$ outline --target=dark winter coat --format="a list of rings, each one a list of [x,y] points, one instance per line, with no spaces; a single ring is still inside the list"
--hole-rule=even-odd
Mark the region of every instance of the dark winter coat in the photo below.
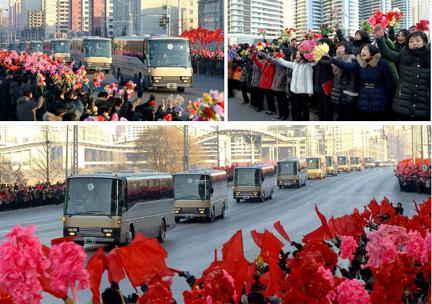
[[[369,62],[366,61],[358,54],[355,62],[350,63],[332,58],[330,60],[332,63],[346,71],[356,71],[359,81],[358,111],[365,113],[384,113],[388,104],[390,103],[389,92],[393,92],[395,84],[391,75],[390,69],[387,61],[381,58],[381,54],[377,52]]]
[[[330,81],[334,78],[331,66],[329,65],[323,65],[319,64],[315,66],[314,65],[313,74],[313,80],[314,94],[321,95],[326,95],[323,88],[323,84],[324,84]],[[320,61],[327,61],[329,60],[325,57]]]
[[[252,68],[252,74],[250,78],[250,81],[249,86],[252,87],[258,88],[259,86],[260,79],[261,75],[261,70],[259,66],[255,64],[254,64]]]
[[[430,89],[431,85],[430,78],[430,48],[424,47],[423,49],[414,51],[414,52],[407,47],[403,47],[399,53],[390,51],[382,38],[378,40],[378,46],[383,56],[394,62],[398,66],[399,74],[399,83],[394,96],[393,105],[393,109],[398,113],[422,120],[424,119],[429,120],[430,114]]]
[[[19,121],[35,121],[36,119],[36,110],[42,107],[43,103],[43,97],[39,98],[39,100],[38,101],[32,100],[30,100],[30,98],[26,96],[21,96],[17,101],[17,117]]]

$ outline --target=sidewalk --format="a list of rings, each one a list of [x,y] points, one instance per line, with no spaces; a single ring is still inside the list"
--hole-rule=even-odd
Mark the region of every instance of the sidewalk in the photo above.
[[[229,121],[283,121],[277,119],[278,114],[272,115],[266,115],[265,111],[257,112],[247,104],[243,104],[243,98],[241,92],[237,90],[234,90],[235,97],[228,99],[228,117]],[[310,121],[319,121],[318,116],[314,113],[310,112]],[[290,112],[290,119],[284,121],[288,121],[292,120]]]

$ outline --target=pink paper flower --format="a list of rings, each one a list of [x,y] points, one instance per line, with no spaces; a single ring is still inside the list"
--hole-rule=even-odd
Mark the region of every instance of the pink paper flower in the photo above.
[[[351,262],[354,257],[354,254],[358,246],[357,242],[355,240],[352,236],[342,236],[341,249],[341,256],[343,259],[347,259]]]
[[[410,231],[407,235],[408,238],[406,244],[406,251],[408,255],[412,256],[416,260],[424,264],[428,262],[430,258],[430,254],[431,250],[430,245],[431,234],[429,232],[424,239],[421,234],[417,231]]]
[[[370,297],[368,293],[364,288],[364,283],[361,282],[355,279],[351,280],[346,280],[341,283],[337,288],[337,304],[370,304],[371,302]]]

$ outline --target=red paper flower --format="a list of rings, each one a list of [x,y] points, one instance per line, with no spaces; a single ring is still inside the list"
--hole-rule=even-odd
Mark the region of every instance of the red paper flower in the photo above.
[[[156,101],[155,100],[151,100],[149,103],[149,104],[153,109],[156,105]]]
[[[429,20],[425,20],[424,19],[420,20],[417,24],[416,22],[416,27],[417,31],[423,31],[421,32],[429,31],[429,24],[430,24]]]
[[[167,114],[163,117],[164,121],[172,121],[172,114],[169,113]]]

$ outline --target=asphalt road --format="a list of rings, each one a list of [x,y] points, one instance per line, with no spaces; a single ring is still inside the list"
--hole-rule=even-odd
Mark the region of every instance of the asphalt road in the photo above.
[[[197,74],[193,74],[193,86],[190,88],[185,88],[185,91],[180,93],[173,89],[161,89],[155,90],[145,91],[142,99],[144,102],[148,100],[151,94],[155,96],[157,105],[161,104],[163,97],[167,102],[167,98],[171,95],[181,95],[184,99],[185,104],[186,106],[189,100],[195,100],[201,97],[204,92],[208,92],[211,90],[217,90],[220,92],[224,92],[224,82],[222,77],[214,77],[203,75]],[[112,83],[117,83],[117,79],[111,74],[105,74],[105,80],[101,83],[101,87],[96,89],[95,92],[103,91],[105,85]],[[93,75],[89,73],[89,78],[90,82],[93,78]],[[135,94],[130,100],[135,100],[136,96]]]
[[[393,168],[376,168],[357,172],[341,174],[335,177],[329,177],[319,181],[308,181],[307,186],[300,189],[285,189],[277,190],[272,199],[263,203],[253,202],[243,202],[238,204],[233,200],[231,190],[228,190],[230,200],[225,219],[219,219],[213,223],[196,222],[180,223],[174,230],[167,232],[167,239],[164,246],[169,253],[168,265],[176,269],[187,270],[198,277],[201,273],[212,261],[214,249],[218,249],[220,255],[222,246],[238,229],[243,229],[244,247],[246,256],[251,262],[260,250],[255,246],[249,232],[254,229],[261,232],[265,229],[273,230],[272,226],[275,221],[280,220],[293,240],[301,240],[302,236],[319,226],[319,220],[314,210],[314,204],[317,204],[321,212],[328,218],[332,216],[336,217],[352,212],[353,208],[361,208],[374,197],[379,201],[386,195],[393,203],[402,202],[406,215],[413,216],[412,200],[420,202],[428,196],[420,194],[400,192],[397,180],[394,176]],[[37,234],[43,243],[48,244],[51,239],[62,236],[61,218],[62,214],[62,206],[49,206],[25,210],[0,213],[0,241],[4,240],[4,235],[15,225],[20,224],[25,226],[29,224],[37,224]],[[182,303],[181,292],[188,288],[184,279],[175,277],[172,290],[178,303]],[[90,291],[79,292],[80,303],[86,303],[91,297]],[[124,294],[129,294],[133,291],[127,280],[123,280],[121,287]],[[59,303],[47,294],[42,303]],[[108,286],[106,273],[101,286],[101,291]],[[95,247],[86,247],[86,251],[90,255],[94,252]]]

